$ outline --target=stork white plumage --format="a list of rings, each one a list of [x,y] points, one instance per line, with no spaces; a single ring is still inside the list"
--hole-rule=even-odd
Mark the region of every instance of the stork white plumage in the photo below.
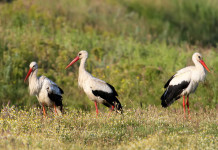
[[[62,89],[55,83],[48,79],[47,77],[43,76],[37,77],[38,67],[37,63],[35,62],[31,62],[29,68],[30,66],[30,68],[24,81],[26,81],[28,78],[29,76],[29,89],[30,95],[35,95],[42,106],[43,108],[43,112],[44,116],[46,116],[45,107],[43,106],[54,107],[54,112],[57,114],[61,115],[62,113],[62,94],[64,93]]]
[[[161,103],[163,107],[167,107],[171,105],[174,101],[178,99],[182,96],[183,96],[183,100],[184,116],[186,119],[185,110],[185,105],[187,105],[188,111],[188,115],[190,114],[189,107],[189,94],[195,92],[199,83],[200,82],[204,80],[206,76],[206,69],[209,73],[210,71],[204,62],[200,53],[194,53],[192,57],[192,61],[194,62],[195,66],[191,66],[184,68],[180,70],[168,80],[164,87],[166,89],[162,96],[161,97],[162,103]],[[187,100],[185,104],[185,96],[187,96]]]
[[[85,64],[86,60],[88,57],[88,52],[83,50],[84,51],[80,51],[77,56],[65,69],[66,69],[72,65],[74,63],[80,59],[81,59],[80,65],[79,68],[79,74],[78,81],[79,87],[81,87],[84,91],[90,100],[95,101],[96,113],[98,116],[98,110],[97,103],[101,103],[108,107],[112,110],[114,110],[115,107],[117,109],[115,110],[120,110],[122,113],[122,108],[121,104],[117,98],[118,95],[113,86],[109,84],[102,80],[98,79],[94,77],[89,73],[85,70]]]

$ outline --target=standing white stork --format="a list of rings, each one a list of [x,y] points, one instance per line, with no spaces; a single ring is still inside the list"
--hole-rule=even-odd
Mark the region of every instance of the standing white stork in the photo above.
[[[183,102],[184,114],[184,118],[186,118],[185,113],[185,105],[187,105],[188,111],[188,115],[190,114],[189,107],[189,94],[195,92],[196,89],[199,83],[199,82],[204,80],[206,76],[206,69],[209,73],[210,71],[204,62],[200,53],[194,53],[192,57],[192,61],[194,62],[195,66],[191,66],[184,68],[180,70],[168,80],[164,87],[166,89],[162,96],[161,97],[162,103],[162,107],[166,107],[170,106],[173,102],[183,96]],[[185,104],[185,96],[187,96],[187,100]]]
[[[90,100],[94,101],[95,103],[96,113],[98,116],[98,110],[97,103],[101,103],[110,108],[112,112],[116,107],[116,110],[120,110],[122,114],[122,108],[121,104],[117,98],[118,95],[113,86],[101,80],[94,77],[89,73],[85,70],[85,64],[86,60],[88,57],[88,52],[83,50],[79,52],[77,56],[65,69],[66,69],[72,65],[74,63],[80,59],[81,59],[81,62],[79,68],[79,74],[78,81],[79,87],[81,87],[84,91]]]
[[[46,115],[46,114],[44,106],[53,107],[54,107],[54,112],[57,114],[61,115],[62,109],[62,94],[64,93],[62,89],[61,88],[57,86],[58,85],[47,78],[48,77],[43,76],[37,77],[38,67],[37,63],[35,62],[31,62],[29,68],[30,66],[30,68],[24,81],[26,81],[29,76],[29,89],[30,95],[35,95],[42,106],[43,108],[43,113],[45,117]],[[57,105],[57,109],[56,107]]]

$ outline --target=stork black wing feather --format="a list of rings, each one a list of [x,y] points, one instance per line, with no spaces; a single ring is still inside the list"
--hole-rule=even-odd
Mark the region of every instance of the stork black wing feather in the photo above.
[[[166,83],[164,86],[164,88],[167,88],[169,84],[174,77],[174,74]]]
[[[58,106],[62,106],[62,97],[63,96],[52,93],[48,93],[48,97],[49,97],[51,101],[55,102],[55,105]]]
[[[112,94],[114,93],[108,93],[103,91],[97,90],[92,90],[92,93],[96,96],[98,96],[105,100],[112,105],[113,105],[112,101],[113,103],[113,99],[110,98],[116,97]]]
[[[118,96],[118,94],[115,89],[111,84],[107,83],[106,83],[112,90],[113,94],[116,96]]]
[[[184,81],[179,84],[177,85],[171,85],[166,89],[164,93],[161,97],[162,102],[161,103],[162,107],[166,107],[170,106],[173,102],[181,97],[180,95],[183,91],[183,90],[187,88],[190,82]]]
[[[108,107],[110,107],[111,104],[113,107],[114,105],[117,110],[121,110],[122,108],[121,104],[117,98],[116,97],[117,93],[110,93],[98,90],[92,90],[92,92],[95,96],[99,96],[100,97],[108,102],[108,104],[104,103],[103,104]],[[108,105],[109,103],[110,105]]]
[[[63,93],[64,95],[64,91],[59,87],[58,87],[62,95]]]

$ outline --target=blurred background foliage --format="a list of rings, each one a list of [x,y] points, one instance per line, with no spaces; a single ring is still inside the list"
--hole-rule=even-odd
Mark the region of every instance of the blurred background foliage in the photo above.
[[[63,103],[67,107],[87,110],[94,109],[94,105],[78,87],[77,81],[79,62],[67,70],[64,69],[72,59],[76,56],[79,51],[84,49],[89,52],[89,56],[86,67],[94,76],[106,81],[114,86],[118,92],[120,101],[126,108],[133,107],[135,108],[140,107],[144,108],[148,105],[155,105],[160,106],[160,97],[164,91],[163,86],[166,81],[179,69],[188,65],[193,65],[191,58],[192,54],[197,51],[202,53],[205,61],[212,72],[208,74],[206,81],[198,87],[196,94],[191,95],[191,99],[192,109],[202,107],[217,107],[218,89],[218,51],[217,47],[218,35],[218,1],[214,0],[194,0],[190,1],[182,0],[122,0],[118,1],[114,0],[60,0],[33,0],[29,1],[21,0],[10,1],[0,0],[0,105],[9,103],[19,106],[35,107],[39,105],[35,96],[29,96],[28,89],[28,84],[23,82],[31,61],[37,61],[39,68],[38,76],[44,75],[54,81],[65,91]],[[172,106],[173,107],[180,107],[181,101]],[[102,110],[106,108],[100,106]]]

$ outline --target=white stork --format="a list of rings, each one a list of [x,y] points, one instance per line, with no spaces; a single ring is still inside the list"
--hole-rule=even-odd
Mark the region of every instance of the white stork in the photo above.
[[[121,104],[117,98],[118,95],[113,86],[101,80],[94,77],[88,72],[85,69],[85,64],[86,60],[88,57],[88,52],[83,50],[79,52],[77,56],[65,69],[66,69],[80,59],[81,59],[81,62],[79,68],[79,74],[78,81],[79,87],[81,87],[84,91],[90,100],[94,101],[95,103],[96,113],[98,116],[98,110],[97,103],[101,103],[110,108],[112,112],[113,111],[115,107],[117,111],[118,110],[122,112],[122,108]]]
[[[183,102],[184,114],[184,118],[186,118],[185,115],[185,105],[187,105],[188,111],[188,115],[190,114],[189,107],[189,94],[193,93],[196,90],[199,83],[199,82],[204,80],[206,76],[206,69],[209,73],[210,71],[204,62],[200,53],[194,53],[192,57],[192,61],[194,62],[195,66],[192,66],[186,67],[180,70],[168,80],[164,87],[165,88],[167,88],[161,97],[162,103],[162,107],[166,107],[170,106],[173,102],[183,96]],[[185,96],[187,96],[187,100],[185,104]]]
[[[38,67],[37,63],[35,62],[31,62],[29,68],[30,66],[30,68],[24,81],[26,81],[29,76],[29,89],[30,95],[35,95],[42,106],[43,108],[43,113],[45,117],[46,115],[46,114],[44,106],[47,106],[51,108],[54,107],[54,111],[56,115],[57,114],[61,115],[62,109],[62,94],[64,93],[62,89],[55,83],[48,79],[47,77],[43,76],[37,77]],[[57,105],[57,109],[56,107]]]

